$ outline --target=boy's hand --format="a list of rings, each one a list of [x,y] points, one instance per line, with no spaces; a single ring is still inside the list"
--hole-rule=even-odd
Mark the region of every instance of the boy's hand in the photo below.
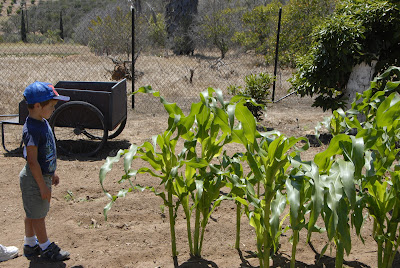
[[[47,200],[50,204],[51,196],[51,190],[46,186],[48,185],[43,185],[45,186],[40,187],[41,198],[44,200]]]
[[[52,185],[58,186],[57,185],[59,184],[59,180],[60,180],[58,175],[54,174],[52,178]]]

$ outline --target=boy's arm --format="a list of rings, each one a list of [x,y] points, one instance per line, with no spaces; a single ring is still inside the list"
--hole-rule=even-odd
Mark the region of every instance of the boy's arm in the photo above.
[[[26,147],[27,157],[27,162],[34,178],[37,183],[39,187],[42,199],[46,199],[49,203],[50,201],[51,196],[51,192],[50,190],[45,183],[41,169],[41,168],[37,159],[38,155],[38,150],[36,146],[28,146]]]

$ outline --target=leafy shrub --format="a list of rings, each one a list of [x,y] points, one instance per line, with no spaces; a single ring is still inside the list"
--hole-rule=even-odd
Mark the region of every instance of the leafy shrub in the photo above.
[[[227,8],[223,10],[213,10],[212,14],[207,14],[200,18],[198,23],[200,24],[199,28],[200,35],[202,39],[206,41],[209,45],[217,47],[221,54],[221,58],[224,58],[229,49],[234,45],[232,40],[235,32],[234,24],[235,18],[241,12],[242,8],[230,9],[232,8]]]
[[[92,26],[88,29],[92,32],[89,38],[89,47],[98,53],[104,53],[108,55],[115,53],[123,53],[129,56],[131,52],[131,36],[126,34],[131,32],[131,13],[122,9],[117,7],[112,14],[105,16],[107,17],[102,18],[99,16],[95,19],[91,21]]]
[[[246,105],[253,115],[258,121],[261,120],[261,116],[263,115],[263,110],[269,101],[270,89],[273,81],[272,77],[265,73],[261,73],[259,74],[253,74],[246,76],[244,80],[246,84],[244,88],[241,86],[232,85],[228,87],[228,92],[233,95],[239,95],[252,98],[255,103],[249,102]]]
[[[159,13],[155,17],[151,15],[149,22],[149,38],[152,43],[157,46],[164,48],[166,45],[167,31],[166,33],[165,23],[163,15]]]
[[[321,23],[325,17],[332,13],[334,9],[336,1],[328,0],[292,0],[282,7],[282,17],[280,38],[279,47],[279,60],[281,65],[295,67],[296,57],[306,54],[312,42],[311,37],[311,33],[314,27]],[[271,62],[275,56],[274,54],[267,54],[267,62]],[[272,41],[275,42],[275,35]]]
[[[377,74],[392,64],[396,64],[397,60],[400,56],[400,10],[396,4],[384,1],[361,1],[346,0],[339,4],[334,14],[315,30],[312,39],[312,46],[306,55],[298,59],[297,71],[291,80],[293,90],[297,90],[301,96],[309,95],[310,96],[317,95],[313,106],[321,107],[325,110],[330,109],[334,110],[345,105],[344,92],[353,66],[362,62],[370,63],[374,59],[378,60],[376,67]]]
[[[248,49],[254,49],[257,53],[264,54],[272,53],[274,48],[274,47],[271,41],[275,37],[278,18],[278,13],[281,6],[281,2],[274,0],[269,4],[265,6],[260,6],[256,7],[251,11],[245,13],[242,18],[244,25],[246,31],[235,33],[233,40],[237,42],[241,45]]]

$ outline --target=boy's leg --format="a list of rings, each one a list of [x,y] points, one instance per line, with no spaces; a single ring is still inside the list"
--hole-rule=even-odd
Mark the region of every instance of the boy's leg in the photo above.
[[[28,219],[31,221],[32,227],[40,244],[42,244],[48,241],[47,233],[46,231],[45,218],[40,218],[42,219]]]
[[[31,219],[33,228],[36,235],[38,239],[40,248],[40,253],[41,257],[45,258],[51,261],[63,261],[69,259],[70,253],[66,251],[61,250],[54,242],[52,244],[48,239],[46,229],[45,221],[45,217],[40,219]]]
[[[40,250],[39,246],[36,241],[37,237],[35,235],[35,231],[33,225],[33,219],[28,218],[26,217],[24,222],[25,224],[25,236],[24,240],[25,240],[23,251],[24,251],[24,256],[30,260],[36,257],[40,254]]]
[[[30,219],[26,217],[25,218],[25,222],[24,220],[25,226],[25,236],[27,237],[31,237],[35,236],[35,234],[32,223],[32,219]]]

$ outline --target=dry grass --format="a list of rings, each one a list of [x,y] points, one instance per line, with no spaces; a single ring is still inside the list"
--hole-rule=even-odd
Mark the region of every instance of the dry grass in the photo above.
[[[141,86],[150,85],[169,101],[178,103],[181,108],[186,109],[190,108],[190,103],[199,101],[199,93],[209,87],[220,88],[224,94],[228,98],[226,90],[229,85],[243,85],[245,76],[254,73],[267,72],[272,75],[273,67],[266,68],[263,64],[263,57],[251,54],[243,54],[230,53],[221,61],[218,52],[207,52],[197,53],[193,56],[176,56],[171,53],[164,52],[159,55],[146,55],[142,53],[135,64],[136,72],[140,74],[135,83],[135,89]],[[56,83],[61,80],[82,81],[111,81],[111,76],[108,70],[112,70],[114,66],[109,58],[91,53],[87,47],[74,45],[37,45],[21,43],[17,44],[0,44],[0,58],[1,62],[0,83],[0,98],[2,102],[0,109],[0,114],[18,113],[18,103],[22,98],[22,93],[25,87],[36,80]],[[154,113],[163,111],[163,107],[159,103],[158,99],[145,95],[136,95],[135,100],[135,108],[139,111]],[[291,70],[279,70],[276,85],[275,100],[286,95],[289,85],[286,80],[291,76]],[[129,82],[128,92],[131,92],[131,86]],[[191,69],[193,73],[191,80]]]

